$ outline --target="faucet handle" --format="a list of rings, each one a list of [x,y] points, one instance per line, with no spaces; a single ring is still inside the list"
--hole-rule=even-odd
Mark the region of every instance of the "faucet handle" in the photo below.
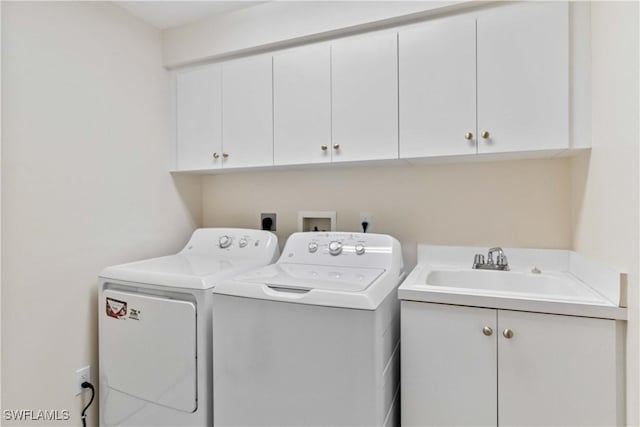
[[[473,261],[474,267],[478,265],[484,264],[484,255],[480,254],[476,254],[474,257],[474,263]]]
[[[506,255],[502,254],[498,254],[497,257],[497,265],[500,266],[504,266],[508,265],[508,263]]]

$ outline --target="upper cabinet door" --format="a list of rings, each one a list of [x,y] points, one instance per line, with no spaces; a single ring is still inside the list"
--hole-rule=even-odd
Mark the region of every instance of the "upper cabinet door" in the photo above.
[[[221,71],[219,65],[178,73],[176,79],[177,125],[177,160],[176,169],[181,170],[214,169],[221,167],[222,157],[215,158],[214,154],[220,156],[222,148],[221,82]]]
[[[477,21],[478,111],[478,153],[485,153],[569,148],[568,113],[569,104],[568,67],[569,48],[568,7],[566,2],[541,2],[502,8],[479,15]]]
[[[475,17],[437,19],[403,31],[399,32],[399,77],[400,157],[404,158],[472,154],[476,154],[476,98]]]
[[[273,165],[273,124],[272,83],[272,56],[263,55],[246,59],[224,63],[222,68],[223,147],[223,168],[262,166]]]
[[[274,121],[274,164],[278,165],[327,162],[331,161],[331,53],[329,43],[304,47],[276,54],[273,59]]]
[[[332,44],[332,117],[333,161],[344,161],[390,159],[398,157],[398,130],[397,37],[395,33],[386,32],[338,40]]]

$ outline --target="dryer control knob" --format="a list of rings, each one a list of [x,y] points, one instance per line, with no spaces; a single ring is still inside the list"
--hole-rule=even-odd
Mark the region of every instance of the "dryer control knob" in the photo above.
[[[314,253],[317,251],[318,247],[318,243],[314,242],[310,242],[308,245],[308,249],[310,253]]]
[[[359,244],[355,245],[355,251],[357,255],[363,255],[365,252],[365,246],[362,244]]]
[[[329,252],[330,254],[335,256],[339,255],[342,251],[342,243],[337,241],[331,241],[329,245]]]
[[[231,245],[232,241],[232,240],[229,236],[225,235],[219,238],[219,247],[223,249],[228,247]]]
[[[242,238],[242,239],[239,240],[239,246],[240,248],[244,248],[248,243],[247,239]]]

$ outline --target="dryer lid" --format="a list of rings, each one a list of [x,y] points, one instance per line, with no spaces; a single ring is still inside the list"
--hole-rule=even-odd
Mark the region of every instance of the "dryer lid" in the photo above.
[[[249,269],[264,265],[265,261],[257,259],[237,259],[216,257],[200,254],[180,253],[178,254],[109,267],[102,271],[99,276],[104,279],[108,279],[139,283],[193,289],[207,289],[213,287],[217,281],[222,280]]]
[[[236,276],[233,280],[237,282],[251,283],[289,289],[306,291],[315,289],[329,291],[352,292],[360,292],[365,290],[381,276],[385,271],[384,269],[370,268],[342,267],[319,265],[278,263]]]
[[[219,281],[251,269],[266,265],[276,260],[279,255],[277,237],[271,232],[259,230],[224,228],[204,228],[195,230],[187,245],[177,254],[109,267],[100,272],[100,277],[105,280],[113,280],[171,287],[201,290],[210,289]]]

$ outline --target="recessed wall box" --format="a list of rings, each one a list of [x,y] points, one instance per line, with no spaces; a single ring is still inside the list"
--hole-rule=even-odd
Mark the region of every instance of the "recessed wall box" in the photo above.
[[[298,216],[298,231],[336,231],[336,211],[299,211]]]

